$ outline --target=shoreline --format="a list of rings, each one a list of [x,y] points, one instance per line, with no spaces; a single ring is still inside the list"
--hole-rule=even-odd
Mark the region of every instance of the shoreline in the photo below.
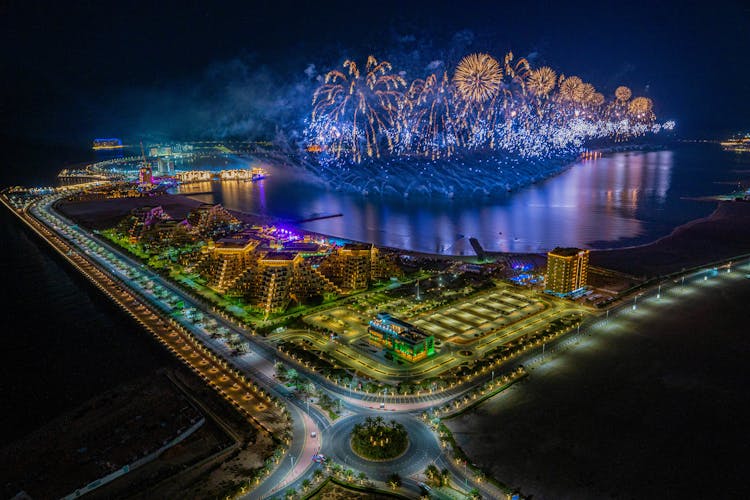
[[[691,220],[676,227],[668,234],[645,244],[603,249],[590,249],[590,262],[592,266],[604,268],[643,278],[653,277],[678,271],[682,269],[730,258],[750,252],[750,201],[718,201],[715,210],[707,216]],[[66,214],[82,225],[95,229],[102,229],[113,225],[134,208],[149,205],[161,205],[167,213],[176,218],[183,218],[202,202],[186,194],[167,194],[148,198],[128,198],[79,202],[62,202],[60,207]],[[349,242],[370,243],[321,233],[301,228],[293,222],[277,217],[252,213],[226,208],[241,221],[250,224],[282,224],[294,227],[295,231],[315,237]],[[420,258],[441,261],[477,262],[478,255],[452,255],[432,253],[387,246],[379,246],[383,251],[405,254]],[[537,260],[544,257],[545,252],[495,252],[487,251],[484,260],[521,259]]]
[[[694,266],[730,258],[750,252],[750,201],[718,201],[715,209],[707,216],[691,220],[675,227],[670,233],[644,244],[619,247],[590,249],[591,265],[646,278],[666,274]],[[477,261],[478,255],[456,255],[440,254],[386,246],[378,246],[383,250],[396,253],[403,253],[426,259],[461,261]],[[370,242],[337,237],[303,229],[292,223],[279,218],[246,213],[235,209],[226,209],[234,214],[267,221],[266,223],[278,223],[291,224],[302,233],[325,238],[370,244]],[[485,253],[485,260],[490,260],[516,258],[537,259],[545,256],[544,252],[490,252]],[[665,258],[665,252],[682,257],[677,263]],[[730,243],[718,248],[713,244],[718,239]],[[687,245],[686,249],[680,250],[682,245]],[[633,268],[634,260],[638,263]]]

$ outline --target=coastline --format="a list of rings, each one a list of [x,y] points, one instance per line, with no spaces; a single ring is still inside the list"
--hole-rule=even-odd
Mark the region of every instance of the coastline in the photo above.
[[[669,234],[650,242],[639,245],[617,248],[591,250],[591,265],[645,278],[671,273],[683,269],[750,253],[750,202],[740,201],[719,201],[715,210],[708,216],[692,220],[676,227]],[[84,202],[63,202],[59,208],[79,223],[94,229],[102,229],[113,225],[134,208],[147,205],[161,205],[167,213],[176,218],[182,218],[202,203],[186,194],[170,194],[146,198],[130,198]],[[233,209],[227,209],[246,224],[283,224],[293,226],[298,232],[316,237],[346,241],[359,242],[299,228],[294,222],[275,217],[249,213]],[[432,260],[477,261],[477,255],[451,255],[417,251],[400,248],[383,246],[383,250]],[[516,253],[500,252],[486,252],[486,258],[490,260],[505,259],[539,259],[545,257],[543,252]]]

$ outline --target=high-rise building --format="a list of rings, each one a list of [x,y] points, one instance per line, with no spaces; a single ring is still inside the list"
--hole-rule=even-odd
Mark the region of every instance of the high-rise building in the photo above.
[[[160,176],[162,176],[174,174],[175,166],[175,161],[169,158],[159,158],[157,161],[157,171]]]
[[[152,184],[152,170],[150,165],[147,163],[140,167],[139,172],[139,184],[144,185],[148,185]]]
[[[545,278],[545,290],[558,294],[565,295],[584,287],[587,283],[587,276],[589,256],[589,251],[576,248],[564,248],[558,247],[548,253],[547,264],[547,272]]]

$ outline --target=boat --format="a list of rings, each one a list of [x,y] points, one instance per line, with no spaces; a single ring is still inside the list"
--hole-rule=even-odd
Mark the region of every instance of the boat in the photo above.
[[[257,168],[252,168],[251,175],[251,181],[254,182],[261,180],[267,177],[267,173],[264,169],[255,167]]]

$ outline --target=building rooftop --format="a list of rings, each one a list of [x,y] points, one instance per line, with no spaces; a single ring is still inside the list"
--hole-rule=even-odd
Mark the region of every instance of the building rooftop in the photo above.
[[[431,336],[409,323],[393,317],[390,313],[380,312],[376,315],[376,319],[370,322],[374,326],[384,327],[397,334],[399,339],[411,345],[415,345],[427,338]]]
[[[254,237],[247,235],[241,234],[239,235],[235,235],[219,239],[215,243],[215,248],[243,248],[253,243],[257,245],[258,241]]]
[[[548,253],[552,255],[564,257],[569,257],[577,255],[580,251],[586,251],[581,249],[572,247],[557,247]]]
[[[371,250],[372,246],[371,244],[361,243],[347,243],[341,248],[344,250],[354,251],[363,250],[367,250],[367,251]]]
[[[307,242],[290,242],[282,244],[285,251],[289,251],[312,252],[317,252],[320,247],[317,243]]]
[[[297,255],[296,253],[288,252],[268,252],[262,257],[261,261],[291,261],[295,259]]]

